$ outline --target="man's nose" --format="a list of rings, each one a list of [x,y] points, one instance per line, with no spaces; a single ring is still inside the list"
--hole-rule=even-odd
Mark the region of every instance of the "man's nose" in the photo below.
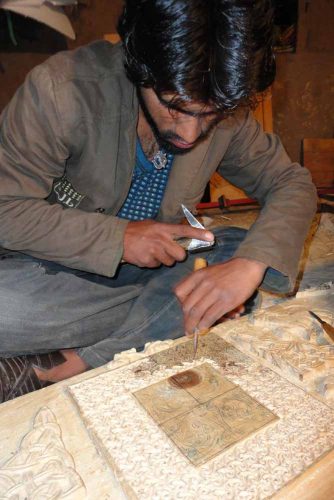
[[[202,132],[201,127],[201,120],[197,117],[187,117],[187,120],[183,120],[178,123],[176,129],[176,133],[185,143],[192,144],[198,139]]]

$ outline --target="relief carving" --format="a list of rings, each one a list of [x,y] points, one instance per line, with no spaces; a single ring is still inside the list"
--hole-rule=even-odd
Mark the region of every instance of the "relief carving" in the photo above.
[[[259,311],[247,321],[237,322],[228,328],[224,325],[217,328],[224,338],[242,351],[259,357],[281,372],[283,376],[287,376],[303,385],[308,389],[316,392],[327,399],[330,404],[334,403],[334,394],[332,382],[334,374],[334,345],[328,341],[320,324],[310,316],[309,310],[314,309],[318,315],[330,324],[334,324],[333,308],[334,302],[334,296],[330,289],[327,294],[317,297],[303,293],[303,299],[293,299],[287,302]]]
[[[24,436],[16,453],[0,467],[0,495],[2,499],[22,500],[26,499],[37,500],[62,499],[76,493],[80,498],[85,498],[85,487],[81,478],[75,469],[73,458],[65,448],[61,435],[61,430],[53,413],[49,408],[44,407],[39,410],[34,419],[33,429]]]

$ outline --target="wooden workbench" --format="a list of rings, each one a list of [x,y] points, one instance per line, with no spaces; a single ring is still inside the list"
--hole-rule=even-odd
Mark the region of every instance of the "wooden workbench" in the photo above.
[[[117,382],[123,379],[134,387],[148,385],[166,375],[162,364],[153,376],[147,367],[155,356],[185,344],[185,339],[149,345],[144,353],[129,352],[121,354],[110,364],[4,404],[0,405],[0,497],[33,499],[50,498],[82,499],[171,498],[180,486],[183,498],[195,498],[191,491],[190,472],[194,484],[211,471],[218,482],[220,470],[228,496],[208,494],[206,500],[217,498],[261,498],[327,500],[334,495],[334,405],[333,384],[334,374],[333,351],[307,313],[310,306],[333,323],[334,289],[329,282],[325,286],[326,268],[334,263],[328,249],[334,241],[334,222],[327,213],[325,223],[318,231],[318,242],[314,238],[310,241],[312,262],[303,264],[305,270],[300,293],[296,298],[282,300],[278,297],[264,296],[264,307],[251,316],[215,327],[212,332],[240,353],[240,359],[227,364],[223,374],[278,416],[276,421],[202,466],[196,467],[188,463],[175,446],[158,429],[151,435],[148,429],[155,429],[153,420],[137,407],[133,414],[134,420],[139,415],[143,423],[141,437],[126,426],[126,419],[120,417],[127,404],[134,404],[130,392],[116,392]],[[173,486],[174,490],[163,489],[158,481],[174,465],[173,481],[182,481]],[[156,456],[166,456],[165,464],[152,460],[160,445],[162,450]],[[138,457],[139,443],[148,428],[147,441]],[[247,218],[237,214],[232,222],[243,226]],[[137,475],[144,463],[148,474]],[[202,359],[216,363],[205,351]],[[256,470],[271,471],[267,478],[264,473],[256,475]],[[150,474],[156,476],[155,483],[150,484]],[[181,472],[186,469],[190,471],[184,478]],[[310,288],[316,280],[323,282]],[[299,436],[294,435],[293,428],[298,429]],[[140,488],[134,479],[140,477]],[[169,370],[182,370],[179,365]],[[185,368],[193,366],[189,360]],[[286,441],[283,435],[286,424]],[[155,438],[157,444],[150,448]],[[291,401],[297,401],[295,408]]]

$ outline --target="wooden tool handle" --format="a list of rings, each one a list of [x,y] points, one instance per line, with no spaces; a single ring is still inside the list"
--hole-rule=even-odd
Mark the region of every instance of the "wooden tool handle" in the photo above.
[[[193,267],[194,271],[200,270],[201,269],[207,267],[207,262],[205,258],[197,257],[194,261],[194,265]]]

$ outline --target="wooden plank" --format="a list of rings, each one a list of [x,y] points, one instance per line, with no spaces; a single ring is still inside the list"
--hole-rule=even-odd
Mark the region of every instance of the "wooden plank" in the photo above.
[[[103,38],[104,38],[104,40],[108,41],[114,44],[118,43],[120,41],[120,37],[118,33],[111,33],[109,34],[105,34]]]
[[[216,172],[212,176],[210,180],[210,199],[212,202],[217,201],[223,195],[228,199],[239,199],[246,198],[247,196],[244,191],[238,188],[230,183]]]
[[[266,93],[265,93],[262,105],[263,113],[263,121],[262,125],[265,132],[273,133],[273,119],[272,100],[272,96],[271,91]]]
[[[254,109],[253,114],[256,120],[263,126],[264,116],[263,110],[263,106],[262,102],[260,103],[259,103],[257,107]]]
[[[334,486],[334,452],[333,450],[319,461],[314,464],[295,480],[279,491],[273,498],[276,500],[328,500],[333,498]]]
[[[334,187],[334,139],[311,139],[303,139],[303,163],[306,168],[308,168],[311,173],[313,181],[317,187],[325,187],[330,188]]]
[[[325,152],[323,151],[330,152],[334,152],[334,139],[330,138],[325,139],[315,138],[306,138],[304,139],[303,140],[303,148],[304,152],[315,152],[313,151],[321,152]]]

